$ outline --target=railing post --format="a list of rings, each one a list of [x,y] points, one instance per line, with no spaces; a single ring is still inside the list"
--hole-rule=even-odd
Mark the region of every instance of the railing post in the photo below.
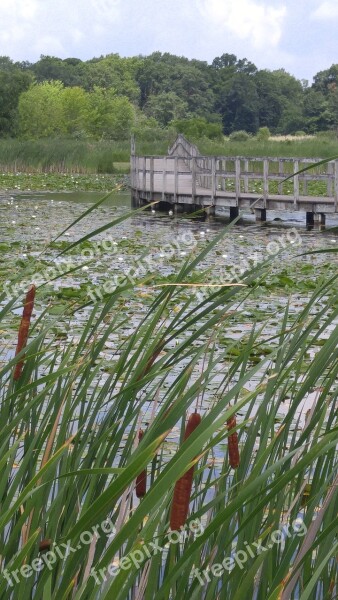
[[[236,201],[236,205],[237,207],[239,203],[240,189],[240,182],[241,168],[240,159],[236,157],[235,162],[235,185]]]
[[[247,174],[249,170],[249,161],[246,159],[244,163],[244,167],[246,175],[244,177],[244,191],[245,193],[249,193],[249,182]]]
[[[147,190],[146,189],[146,157],[143,157],[143,191]]]
[[[338,160],[336,160],[335,163],[334,171],[335,179],[335,196],[334,211],[337,212],[338,212]]]
[[[211,170],[211,175],[212,179],[211,184],[211,199],[213,203],[215,202],[216,192],[216,157],[213,157],[212,159]]]
[[[177,201],[178,189],[178,156],[175,156],[174,159],[174,203],[178,202]]]
[[[333,163],[331,162],[330,161],[327,165],[327,176],[328,174],[327,181],[327,195],[328,197],[332,197],[333,195],[333,183],[332,179],[333,171]]]
[[[153,201],[154,197],[154,157],[150,157],[150,201]]]
[[[268,179],[269,171],[269,163],[268,159],[264,159],[263,164],[263,190],[264,208],[266,208],[267,201],[269,193],[269,183]]]
[[[166,188],[167,172],[167,159],[166,155],[163,159],[163,164],[162,183],[162,200],[164,203],[165,199]]]
[[[284,163],[283,161],[279,161],[279,175],[284,177]],[[278,193],[282,195],[283,193],[283,183],[281,182],[279,183],[278,184]]]
[[[191,161],[192,183],[192,204],[195,204],[196,192],[196,187],[197,167],[197,159],[196,157],[192,157]]]
[[[299,176],[295,174],[299,171],[299,160],[295,158],[294,163],[294,175],[293,179],[294,185],[294,209],[296,210],[298,209],[299,195]]]

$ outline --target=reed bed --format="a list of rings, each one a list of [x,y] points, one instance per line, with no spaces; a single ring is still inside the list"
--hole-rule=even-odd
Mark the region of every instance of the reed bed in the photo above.
[[[113,173],[120,172],[119,163],[130,163],[130,140],[115,141],[103,140],[46,139],[34,140],[2,139],[0,143],[0,172],[5,173],[11,172],[34,173]],[[231,156],[255,156],[314,158],[328,158],[336,154],[337,143],[335,138],[322,136],[312,137],[303,139],[259,141],[253,137],[244,142],[233,142],[225,138],[223,142],[214,142],[205,138],[193,141],[198,145],[201,154],[208,155]],[[137,136],[137,154],[142,155],[166,155],[169,147],[175,138],[175,133],[163,130],[161,135],[157,134],[149,140],[141,136]]]
[[[226,233],[226,228],[200,254],[184,264],[170,287],[157,290],[140,323],[116,350],[109,373],[102,371],[102,352],[110,335],[127,323],[118,299],[132,294],[133,287],[126,281],[102,303],[91,306],[79,340],[56,342],[51,331],[51,319],[43,312],[32,317],[23,370],[18,381],[12,377],[21,356],[2,358],[0,374],[0,505],[1,599],[68,600],[72,599],[157,600],[178,598],[299,600],[333,598],[337,595],[337,449],[338,309],[332,280],[321,278],[308,303],[290,320],[290,306],[281,311],[278,333],[262,346],[262,323],[252,321],[245,345],[235,357],[232,351],[236,341],[218,345],[218,335],[225,331],[233,310],[244,310],[243,303],[264,277],[267,264],[261,264],[243,275],[244,287],[211,288],[209,296],[198,302],[188,295],[179,312],[170,310],[171,302],[180,298],[180,284],[189,282],[190,274]],[[190,480],[183,491],[184,517],[173,524],[170,511],[178,506],[174,491],[189,469]],[[0,319],[21,302],[0,297]],[[146,469],[148,490],[137,499],[135,482]],[[153,407],[151,419],[143,436],[137,436],[147,407]],[[179,441],[174,452],[167,449],[168,436],[179,427]],[[185,434],[187,417],[198,410],[200,418],[189,426],[189,435]],[[110,537],[103,532],[102,523],[108,520],[115,527]],[[175,537],[172,528],[186,526],[186,536]],[[202,400],[206,393],[213,399],[205,405]],[[283,419],[277,418],[287,401]],[[251,361],[253,350],[260,360]]]

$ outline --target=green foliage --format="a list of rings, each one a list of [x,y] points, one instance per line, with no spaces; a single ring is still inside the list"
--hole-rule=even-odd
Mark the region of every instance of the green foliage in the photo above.
[[[22,93],[20,97],[18,109],[19,113],[19,131],[23,138],[31,138],[52,137],[64,133],[65,128],[62,99],[63,85],[61,81],[52,81],[39,84],[33,84],[27,91]]]
[[[147,116],[152,117],[162,126],[167,126],[172,120],[184,118],[188,113],[188,104],[183,100],[174,92],[163,92],[157,95],[150,95],[144,107],[144,111]]]
[[[79,139],[87,135],[97,139],[123,139],[129,136],[134,120],[134,108],[128,98],[116,94],[115,90],[96,87],[89,93],[78,87],[65,88],[61,81],[51,81],[33,85],[19,97],[19,123],[21,137],[34,139],[48,137],[55,137],[61,134],[70,134]]]
[[[88,131],[94,138],[109,139],[121,139],[129,137],[134,120],[134,109],[128,98],[116,95],[115,90],[100,88],[95,86],[92,92],[88,94],[88,107],[86,115],[86,127]]]
[[[198,140],[204,137],[213,140],[222,140],[223,138],[222,128],[220,123],[216,123],[208,122],[205,118],[201,117],[194,117],[196,118],[184,119],[177,119],[172,122],[172,127],[175,129],[176,133],[183,133],[187,137],[193,140]]]
[[[203,598],[278,598],[329,598],[337,578],[336,541],[337,489],[337,292],[335,279],[315,273],[314,290],[306,289],[307,302],[269,305],[263,285],[271,275],[270,259],[242,274],[244,286],[211,289],[205,300],[198,300],[179,285],[204,280],[203,263],[212,260],[212,250],[221,250],[230,228],[226,228],[175,270],[173,287],[154,288],[142,279],[132,286],[127,278],[100,301],[83,309],[87,289],[64,285],[56,294],[50,284],[40,285],[21,379],[13,382],[13,369],[18,360],[8,351],[14,348],[22,298],[0,296],[2,341],[0,379],[0,462],[2,467],[0,532],[2,564],[0,598],[44,600],[54,598],[81,600],[137,598],[145,589],[145,599],[200,598],[202,591],[195,569],[203,572]],[[36,259],[36,239],[28,266],[17,266],[17,282],[37,271],[41,259],[50,265],[61,251],[64,258],[84,248],[93,249],[89,241],[130,218],[124,213],[109,223],[104,212],[104,227],[87,233],[70,245],[58,238]],[[191,535],[170,538],[168,526],[173,486],[196,458],[189,518]],[[228,455],[229,433],[226,422],[237,412],[240,464],[237,470],[230,468]],[[197,409],[203,412],[201,426],[182,444],[186,416]],[[140,503],[134,495],[135,479],[143,469],[147,469],[148,491]],[[285,272],[285,262],[275,273],[278,286],[293,286],[293,280]],[[119,574],[96,581],[90,569],[105,575],[111,566],[121,565]],[[222,568],[214,577],[213,566],[235,555],[230,573]],[[50,568],[46,567],[47,556],[38,548],[42,540],[51,540]],[[137,445],[137,431],[146,421],[147,429],[141,443]],[[76,222],[93,217],[93,205]],[[122,252],[119,229],[111,230]],[[228,335],[237,323],[241,337]]]
[[[249,140],[250,138],[250,134],[244,130],[238,130],[240,131],[235,131],[230,134],[229,139],[232,142],[245,142]]]
[[[177,121],[183,121],[184,132],[195,140],[205,138],[221,140],[218,124],[222,123],[222,133],[226,135],[242,129],[256,136],[259,129],[266,127],[274,134],[292,134],[300,130],[311,134],[321,131],[332,131],[338,128],[338,66],[334,65],[316,75],[312,87],[307,82],[298,80],[281,68],[273,71],[260,70],[251,62],[226,53],[214,59],[211,63],[155,51],[151,55],[126,58],[111,54],[84,61],[74,58],[62,59],[51,56],[43,56],[35,63],[14,63],[7,57],[0,57],[0,136],[21,135],[28,139],[65,134],[80,139],[88,137],[99,139],[125,139],[133,128],[142,138],[150,140],[153,132],[157,139],[159,128],[166,128],[170,131]],[[61,109],[57,92],[62,84],[65,90]],[[21,93],[23,97],[18,114],[18,104]],[[142,122],[138,116],[140,110],[145,118]],[[147,118],[155,119],[156,123],[147,122]],[[33,120],[30,124],[29,114],[31,110]]]
[[[267,141],[269,138],[271,134],[271,133],[268,127],[260,127],[256,135],[256,138],[260,141]]]
[[[17,111],[20,95],[29,88],[32,82],[33,78],[31,73],[21,69],[16,65],[7,57],[0,57],[0,137],[17,134]]]

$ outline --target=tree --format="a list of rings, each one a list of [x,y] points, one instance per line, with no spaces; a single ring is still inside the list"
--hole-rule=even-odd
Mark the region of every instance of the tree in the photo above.
[[[18,108],[19,98],[22,92],[26,91],[32,83],[33,79],[31,74],[18,67],[7,57],[0,57],[0,136],[16,135],[18,124]]]
[[[25,92],[21,94],[18,107],[19,113],[19,124],[20,134],[26,138],[34,138],[55,136],[65,132],[63,113],[62,98],[63,84],[58,81],[40,83],[34,84]]]
[[[88,111],[89,100],[88,99],[88,95],[83,88],[77,87],[69,87],[62,90],[61,98],[62,104],[64,127],[66,133],[73,135],[79,134],[85,131],[86,127],[86,115]]]
[[[244,130],[250,133],[256,133],[259,126],[259,99],[255,82],[252,78],[242,72],[234,76],[230,89],[226,97],[225,105],[223,109],[223,119],[224,131],[227,133],[234,131]]]
[[[144,111],[147,116],[155,118],[162,126],[166,126],[174,119],[180,119],[186,117],[188,114],[188,104],[184,101],[174,92],[164,92],[157,95],[151,95],[148,100],[144,108]]]
[[[113,88],[117,95],[125,96],[135,102],[139,99],[140,91],[135,80],[135,72],[137,64],[136,59],[122,58],[117,54],[110,54],[110,55],[86,62],[86,77],[85,88],[91,91],[96,87],[106,89]]]
[[[93,91],[88,96],[88,106],[86,112],[87,131],[95,138],[112,139],[119,139],[129,137],[135,116],[133,106],[127,98],[116,94],[114,90],[100,88],[95,86]]]
[[[172,125],[175,129],[177,133],[182,133],[190,139],[195,139],[197,140],[203,137],[206,137],[213,140],[223,140],[223,135],[221,123],[212,123],[208,122],[205,118],[201,117],[195,117],[189,119],[173,120]]]
[[[279,123],[283,110],[283,101],[276,77],[269,71],[264,70],[256,72],[255,79],[259,102],[259,121],[260,127],[267,127],[270,129],[276,129]]]
[[[329,69],[318,72],[314,77],[313,89],[317,91],[321,91],[324,95],[328,94],[330,90],[335,89],[338,85],[338,64],[333,64]]]

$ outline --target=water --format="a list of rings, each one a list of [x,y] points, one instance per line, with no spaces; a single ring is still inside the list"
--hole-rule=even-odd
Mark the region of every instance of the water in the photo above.
[[[90,308],[82,308],[72,319],[62,317],[62,313],[71,300],[81,305],[110,293],[118,283],[129,281],[136,282],[146,276],[152,278],[144,288],[136,285],[135,292],[124,303],[123,317],[127,316],[130,322],[108,341],[102,356],[103,365],[111,366],[117,358],[116,352],[120,343],[132,333],[157,291],[152,286],[158,282],[167,283],[186,261],[190,261],[227,225],[223,219],[206,220],[189,218],[183,215],[171,216],[165,213],[146,211],[131,211],[129,193],[114,194],[100,207],[58,238],[56,243],[47,248],[51,242],[88,208],[102,197],[102,193],[50,193],[40,192],[9,195],[0,197],[0,280],[8,296],[16,291],[22,295],[32,281],[48,282],[39,289],[35,308],[37,317],[55,296],[48,315],[55,320],[53,332],[60,344],[66,341],[77,344]],[[300,214],[283,214],[283,221],[271,221],[267,224],[256,223],[250,213],[244,223],[234,225],[227,230],[221,241],[194,270],[191,280],[216,284],[240,281],[241,273],[270,259],[269,280],[263,282],[259,293],[255,294],[239,309],[234,302],[235,314],[219,341],[220,349],[228,344],[229,340],[239,341],[249,334],[253,321],[266,323],[261,335],[263,341],[277,332],[285,305],[291,300],[290,316],[297,314],[311,295],[316,277],[321,271],[333,274],[337,266],[336,255],[320,254],[302,255],[308,251],[320,250],[338,247],[338,231],[307,231]],[[13,353],[21,310],[21,305],[10,312],[1,328],[1,360],[7,359]],[[66,255],[59,255],[71,243],[130,212],[130,218],[90,239]],[[185,300],[195,294],[197,300],[207,289],[203,288],[182,288],[171,311],[178,312]],[[222,369],[211,384],[210,395],[202,398],[206,410],[212,401],[213,393],[222,377]],[[145,410],[144,420],[150,419],[152,407]],[[12,283],[17,273],[21,273],[16,289]],[[259,376],[246,387],[254,389]],[[175,442],[179,432],[178,428],[171,434]],[[173,368],[172,378],[179,373]],[[269,212],[269,219],[277,218]],[[65,273],[75,268],[76,272]]]

